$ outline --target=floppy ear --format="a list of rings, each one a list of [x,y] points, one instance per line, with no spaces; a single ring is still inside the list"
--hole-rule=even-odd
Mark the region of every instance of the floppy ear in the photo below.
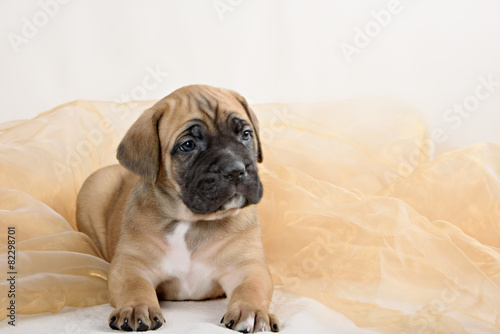
[[[161,162],[161,151],[158,130],[158,123],[163,113],[161,110],[147,109],[143,113],[135,122],[127,132],[119,145],[117,152],[117,159],[126,168],[150,182],[154,183],[157,181]]]
[[[235,98],[239,101],[245,110],[245,111],[251,122],[253,127],[255,130],[256,139],[257,143],[257,160],[260,164],[263,160],[262,148],[261,145],[259,131],[259,125],[258,120],[255,114],[251,109],[248,104],[245,98],[239,94],[233,91],[231,91],[231,92]]]

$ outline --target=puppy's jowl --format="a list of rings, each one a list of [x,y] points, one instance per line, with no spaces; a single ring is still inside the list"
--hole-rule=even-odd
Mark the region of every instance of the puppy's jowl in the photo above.
[[[202,300],[226,295],[229,299],[227,311],[221,321],[228,327],[241,332],[279,331],[279,320],[267,310],[274,290],[261,241],[261,229],[255,205],[260,201],[263,191],[257,171],[257,163],[262,161],[257,120],[244,98],[232,91],[205,86],[188,86],[175,91],[144,112],[128,131],[119,146],[117,156],[120,164],[98,170],[86,180],[78,196],[77,211],[77,222],[79,230],[89,235],[105,259],[111,262],[108,278],[108,286],[114,310],[109,317],[109,326],[115,330],[140,331],[159,329],[165,321],[158,300]]]

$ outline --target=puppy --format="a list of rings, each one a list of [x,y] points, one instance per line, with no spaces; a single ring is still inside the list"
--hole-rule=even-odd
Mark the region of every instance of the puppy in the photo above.
[[[262,161],[257,119],[244,98],[235,92],[203,85],[193,85],[178,89],[145,111],[130,128],[119,145],[117,155],[120,164],[98,170],[85,181],[77,199],[77,227],[93,240],[105,259],[111,262],[108,278],[108,285],[113,311],[109,318],[109,326],[115,330],[134,331],[156,330],[165,322],[158,300],[202,300],[227,296],[229,300],[227,311],[221,321],[226,327],[245,333],[257,331],[279,331],[279,320],[268,311],[274,288],[261,242],[261,229],[256,207],[263,194],[262,184],[258,176],[257,163]]]

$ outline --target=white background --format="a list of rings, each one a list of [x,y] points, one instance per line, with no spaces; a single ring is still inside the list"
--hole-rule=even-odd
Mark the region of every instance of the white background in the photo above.
[[[421,111],[430,123],[430,130],[441,129],[448,139],[438,147],[438,151],[479,142],[500,140],[500,0],[469,1],[459,0],[374,0],[370,1],[328,0],[237,0],[139,1],[65,0],[13,1],[1,0],[0,5],[0,122],[31,117],[60,104],[79,99],[122,101],[134,99],[157,99],[186,84],[203,83],[237,90],[252,103],[281,102],[320,102],[356,97],[390,97],[409,103]],[[342,51],[342,47],[357,51],[349,56]]]

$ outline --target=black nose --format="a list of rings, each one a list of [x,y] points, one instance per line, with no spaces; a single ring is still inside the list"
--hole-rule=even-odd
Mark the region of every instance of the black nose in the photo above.
[[[221,167],[221,172],[223,176],[227,179],[231,181],[238,182],[245,176],[246,171],[245,164],[241,161],[232,161],[228,163]]]

